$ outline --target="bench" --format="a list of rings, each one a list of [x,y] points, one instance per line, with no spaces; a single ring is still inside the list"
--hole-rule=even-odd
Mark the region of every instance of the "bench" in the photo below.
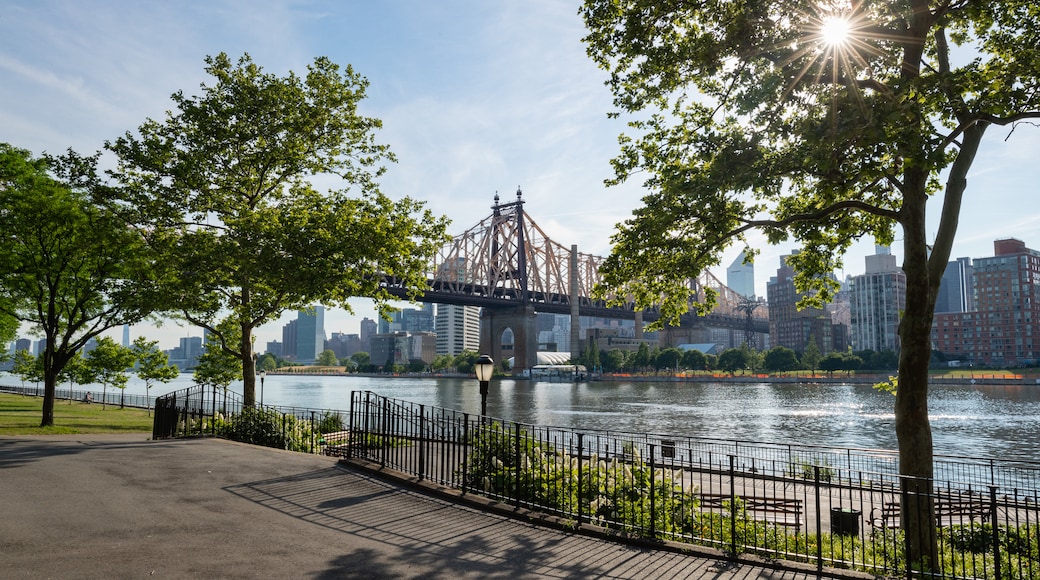
[[[736,500],[743,503],[743,510],[750,514],[756,519],[779,525],[793,527],[796,532],[801,528],[804,512],[802,500],[798,499],[742,496],[737,495]],[[732,513],[732,507],[728,504],[733,498],[728,494],[718,494],[700,493],[701,509],[721,512],[728,514]]]
[[[991,513],[990,505],[979,495],[965,493],[963,494],[940,494],[935,497],[935,515],[936,525],[940,527],[956,525],[978,521],[983,522],[989,518]],[[875,506],[871,511],[868,521],[871,527],[881,529],[899,527],[902,508],[900,502],[885,502],[880,506]]]

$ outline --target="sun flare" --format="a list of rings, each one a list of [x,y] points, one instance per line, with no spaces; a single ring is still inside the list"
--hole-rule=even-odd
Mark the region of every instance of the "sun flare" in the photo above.
[[[846,18],[835,16],[829,16],[822,21],[820,27],[820,37],[823,44],[829,47],[836,47],[846,44],[850,38],[851,26],[850,21]]]

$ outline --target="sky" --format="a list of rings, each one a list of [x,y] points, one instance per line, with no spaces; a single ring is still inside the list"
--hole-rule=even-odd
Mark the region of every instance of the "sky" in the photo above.
[[[0,15],[0,140],[38,154],[73,150],[89,154],[150,118],[159,120],[174,106],[169,96],[178,91],[194,96],[207,78],[203,58],[225,51],[234,60],[246,52],[270,74],[302,73],[320,55],[342,66],[350,65],[371,83],[359,112],[384,122],[376,138],[390,146],[398,158],[381,180],[382,191],[394,199],[410,195],[451,220],[450,233],[463,233],[489,214],[496,191],[508,202],[521,187],[527,213],[555,241],[587,253],[607,256],[614,226],[631,215],[645,193],[638,178],[611,188],[603,183],[613,175],[609,160],[618,154],[617,138],[626,128],[624,120],[607,118],[613,104],[604,73],[586,56],[578,2],[559,0],[313,0],[184,0],[173,2],[130,0],[5,0]],[[1024,126],[1015,131],[991,127],[971,173],[953,257],[991,257],[994,239],[1014,237],[1040,249],[1040,207],[1036,197],[1040,174],[1040,128]],[[325,314],[325,332],[357,333],[361,317],[376,318],[370,300],[356,299],[353,316],[337,308]],[[762,252],[756,261],[756,291],[764,296],[767,281],[793,246],[770,247],[757,237]],[[138,324],[131,330],[172,349],[180,337],[202,335],[198,329],[167,325]],[[863,273],[865,255],[874,253],[873,240],[865,239],[846,258],[842,277]],[[291,312],[257,330],[257,349],[281,337],[281,327],[297,314]],[[713,272],[725,281],[725,269],[740,250],[732,248]],[[933,223],[937,223],[938,202],[930,204]],[[891,253],[901,257],[898,239]]]

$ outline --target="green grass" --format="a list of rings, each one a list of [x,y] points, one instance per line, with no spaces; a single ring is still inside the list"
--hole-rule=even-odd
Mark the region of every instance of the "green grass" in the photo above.
[[[152,432],[152,419],[144,409],[130,408],[121,409],[117,406],[109,405],[104,409],[100,403],[89,404],[59,399],[55,401],[53,426],[41,428],[43,398],[18,395],[0,394],[0,435],[29,435],[142,432],[148,433]]]

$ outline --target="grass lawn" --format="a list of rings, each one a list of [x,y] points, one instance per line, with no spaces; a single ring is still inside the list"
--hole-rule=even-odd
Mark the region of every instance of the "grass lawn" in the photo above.
[[[152,419],[144,409],[130,408],[121,409],[117,406],[109,405],[104,409],[100,403],[88,404],[76,401],[71,403],[67,400],[55,400],[54,425],[46,428],[39,427],[42,417],[43,398],[18,395],[0,394],[0,435],[35,435],[58,434],[152,432]]]

